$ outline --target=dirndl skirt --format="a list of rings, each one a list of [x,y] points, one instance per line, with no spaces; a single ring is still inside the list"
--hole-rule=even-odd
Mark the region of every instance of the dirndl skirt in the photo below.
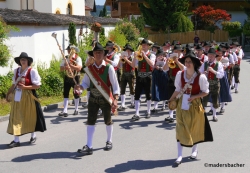
[[[194,145],[199,143],[213,141],[213,137],[211,129],[206,115],[200,99],[199,98],[192,101],[189,110],[185,110],[181,109],[182,101],[182,96],[179,100],[177,107],[176,114],[176,138],[179,143],[183,146],[187,147],[191,147]]]
[[[152,90],[151,88],[152,101],[158,101],[167,100],[168,98],[167,83],[168,85],[168,74],[165,72],[158,70],[154,69],[154,71],[152,73]]]
[[[230,87],[229,85],[226,71],[224,71],[224,77],[220,79],[220,96],[219,94],[220,98],[220,102],[231,102],[232,100],[231,92],[230,91]]]

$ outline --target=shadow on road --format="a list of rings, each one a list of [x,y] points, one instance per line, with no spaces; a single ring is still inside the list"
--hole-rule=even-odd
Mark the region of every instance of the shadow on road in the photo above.
[[[176,124],[174,123],[166,123],[162,121],[137,121],[133,122],[129,122],[118,125],[120,126],[124,129],[130,130],[134,128],[143,127],[148,127],[149,125],[162,123],[161,125],[155,126],[159,128],[164,128],[168,130],[171,130],[175,128]]]
[[[140,171],[153,169],[157,168],[164,167],[172,166],[176,159],[170,159],[168,160],[138,160],[128,161],[128,162],[115,165],[114,167],[108,168],[104,171],[107,173],[122,172],[127,172],[132,170],[136,170]],[[192,162],[187,158],[189,157],[185,157],[184,159],[183,157],[183,162]]]

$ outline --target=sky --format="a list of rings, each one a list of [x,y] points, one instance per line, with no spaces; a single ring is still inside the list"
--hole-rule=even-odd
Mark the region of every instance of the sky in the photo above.
[[[106,0],[95,0],[97,6],[98,5],[104,5],[104,4]]]

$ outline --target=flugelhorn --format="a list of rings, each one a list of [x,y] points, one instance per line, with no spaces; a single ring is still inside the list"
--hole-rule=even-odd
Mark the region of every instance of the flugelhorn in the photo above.
[[[136,59],[139,61],[142,61],[143,60],[142,51],[142,47],[140,44],[139,46],[136,52],[135,51],[136,55]]]
[[[173,69],[174,67],[175,69],[176,65],[174,60],[175,56],[177,59],[178,55],[177,53],[174,53],[170,55],[170,59],[169,57],[167,64],[168,63],[169,68]]]

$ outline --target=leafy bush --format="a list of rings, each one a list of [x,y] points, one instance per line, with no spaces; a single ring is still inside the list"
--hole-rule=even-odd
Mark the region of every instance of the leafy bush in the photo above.
[[[137,18],[136,20],[134,16],[132,16],[131,21],[136,27],[137,28],[139,29],[140,33],[140,37],[147,38],[148,36],[148,34],[145,30],[145,25],[146,25],[143,15],[142,15],[138,17]]]
[[[127,42],[126,36],[118,29],[117,25],[114,30],[109,31],[109,41],[110,39],[113,43],[114,42],[120,46],[122,46],[126,44]]]
[[[250,21],[247,22],[246,21],[243,27],[243,32],[246,36],[250,36]]]
[[[225,21],[226,22],[222,22],[222,27],[223,27],[222,29],[226,31],[228,31],[230,37],[242,36],[241,35],[242,32],[241,23],[237,21],[233,22]]]
[[[11,71],[6,75],[0,75],[0,98],[5,98],[9,88],[11,87],[12,83],[12,79],[13,75],[14,75],[12,71]]]

